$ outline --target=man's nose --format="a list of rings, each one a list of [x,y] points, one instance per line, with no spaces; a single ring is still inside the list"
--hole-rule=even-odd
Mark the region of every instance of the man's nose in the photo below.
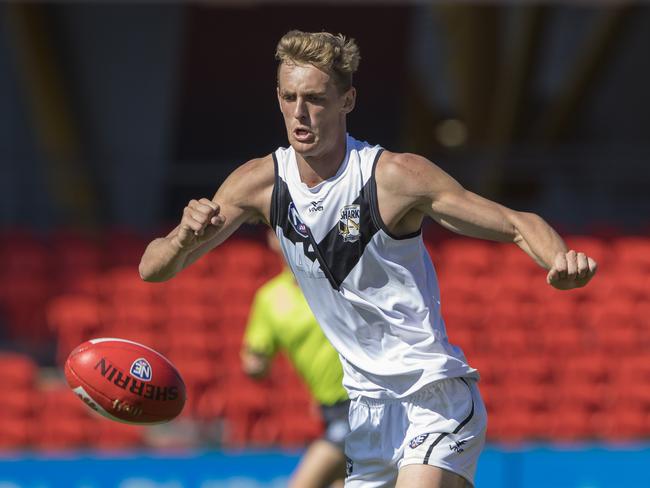
[[[299,98],[298,98],[295,105],[294,112],[294,117],[299,120],[301,120],[305,118],[307,114],[306,105],[303,99]]]

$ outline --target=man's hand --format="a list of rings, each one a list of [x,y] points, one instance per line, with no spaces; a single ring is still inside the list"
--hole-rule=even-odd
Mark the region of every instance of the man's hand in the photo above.
[[[183,249],[191,249],[211,239],[223,225],[225,221],[224,217],[220,213],[220,208],[218,204],[207,198],[203,198],[199,200],[191,200],[183,211],[183,216],[176,235],[172,240],[177,246]]]
[[[560,252],[556,255],[553,266],[549,271],[547,277],[547,283],[559,290],[567,290],[584,286],[589,282],[596,272],[597,268],[597,263],[591,258],[580,252],[576,253],[573,249],[565,253]]]
[[[263,378],[268,372],[270,364],[269,358],[265,355],[252,351],[245,347],[241,352],[240,355],[242,362],[242,368],[245,373],[252,378],[259,379]]]

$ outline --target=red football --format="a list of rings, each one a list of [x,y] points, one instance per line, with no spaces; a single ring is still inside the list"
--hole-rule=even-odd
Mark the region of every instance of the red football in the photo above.
[[[183,408],[186,398],[186,389],[180,374],[171,362],[155,350],[135,342],[114,338],[98,338],[83,343],[72,351],[65,363],[65,375],[69,385],[75,394],[91,408],[109,419],[134,424],[150,424],[166,422],[179,415]]]

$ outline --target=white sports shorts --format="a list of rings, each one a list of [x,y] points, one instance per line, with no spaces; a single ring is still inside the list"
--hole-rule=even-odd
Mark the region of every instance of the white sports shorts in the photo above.
[[[487,425],[487,414],[475,380],[467,378],[453,378],[434,382],[406,398],[381,400],[359,397],[351,401],[349,416],[351,431],[346,438],[345,447],[347,466],[346,488],[394,488],[400,467],[413,464],[426,464],[442,468],[462,476],[472,486],[479,456],[484,444]]]

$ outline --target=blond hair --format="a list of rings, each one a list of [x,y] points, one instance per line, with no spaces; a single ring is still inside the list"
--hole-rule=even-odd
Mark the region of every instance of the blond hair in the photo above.
[[[283,64],[310,64],[332,75],[336,85],[340,92],[346,92],[352,85],[352,75],[357,70],[360,59],[359,49],[354,39],[349,39],[341,34],[336,35],[326,32],[304,32],[297,30],[292,30],[284,35],[279,41],[276,49],[275,58],[280,62],[278,68]]]

